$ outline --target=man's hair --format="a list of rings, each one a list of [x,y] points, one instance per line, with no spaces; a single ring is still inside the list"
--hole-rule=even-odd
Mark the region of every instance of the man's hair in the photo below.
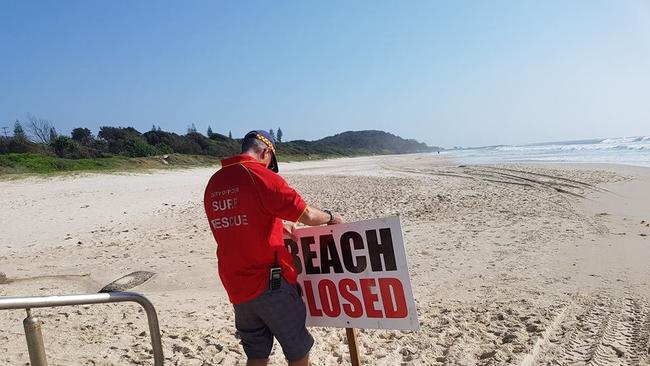
[[[256,138],[252,137],[251,138],[247,138],[242,141],[241,152],[243,153],[251,151],[255,152],[259,152],[263,149],[268,147],[265,143]]]

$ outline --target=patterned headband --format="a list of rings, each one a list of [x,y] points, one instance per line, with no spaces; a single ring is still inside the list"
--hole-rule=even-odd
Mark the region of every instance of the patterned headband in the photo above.
[[[260,140],[266,144],[272,151],[275,155],[275,148],[272,142],[268,139],[262,135],[258,133],[257,135],[256,133],[256,138]]]

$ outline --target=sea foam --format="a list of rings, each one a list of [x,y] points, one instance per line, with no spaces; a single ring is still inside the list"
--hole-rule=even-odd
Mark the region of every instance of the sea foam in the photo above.
[[[556,142],[521,145],[503,145],[486,147],[451,150],[444,154],[452,154],[464,164],[485,164],[515,162],[576,163],[608,163],[644,166],[650,166],[650,136],[633,136],[631,137],[624,137]]]

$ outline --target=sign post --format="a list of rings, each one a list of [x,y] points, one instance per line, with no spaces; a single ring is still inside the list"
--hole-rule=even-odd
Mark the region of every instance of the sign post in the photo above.
[[[351,366],[361,366],[361,362],[359,356],[356,332],[354,328],[346,328],[346,335],[348,343],[348,347],[350,352],[351,362]]]
[[[394,216],[385,218],[336,225],[298,228],[294,232],[295,239],[284,238],[285,245],[293,258],[307,311],[306,326],[317,326],[345,328],[353,366],[360,366],[360,361],[355,328],[370,329],[419,330],[419,324],[411,287],[404,244],[399,217]]]

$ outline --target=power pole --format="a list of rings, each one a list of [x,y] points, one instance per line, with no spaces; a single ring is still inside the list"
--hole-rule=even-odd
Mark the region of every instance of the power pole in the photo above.
[[[7,137],[8,137],[8,132],[7,132],[9,127],[1,127],[4,133],[4,136]]]

